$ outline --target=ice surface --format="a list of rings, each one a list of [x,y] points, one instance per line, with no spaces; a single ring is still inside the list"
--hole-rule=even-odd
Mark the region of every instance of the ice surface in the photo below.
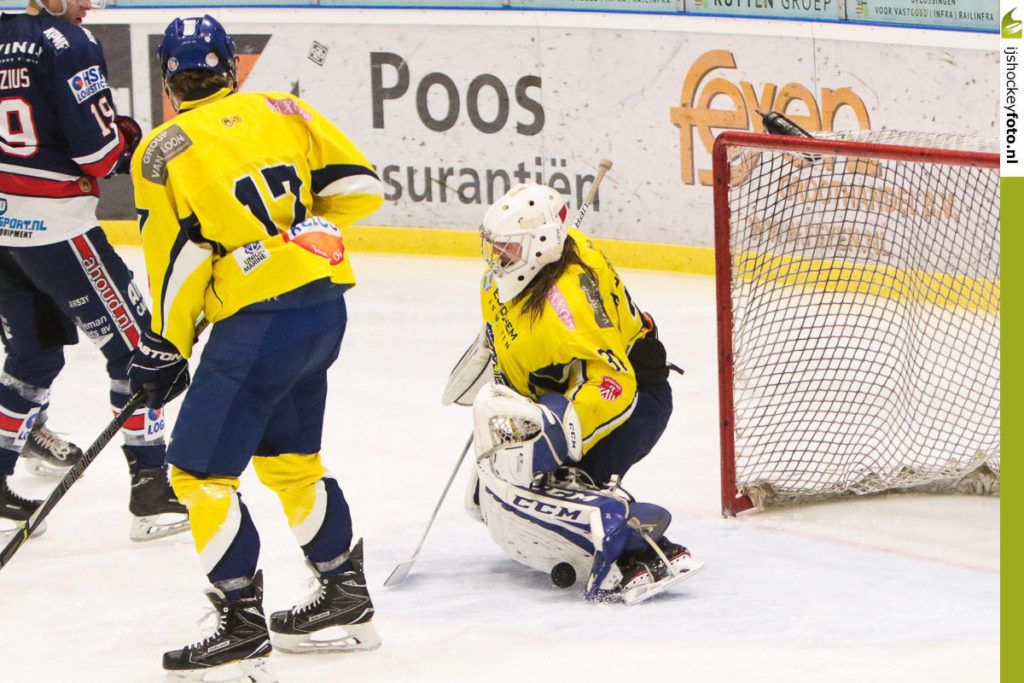
[[[335,680],[362,683],[424,681],[729,681],[996,681],[998,676],[999,612],[998,499],[944,496],[892,496],[720,519],[714,288],[710,278],[623,271],[635,300],[655,314],[671,358],[688,372],[674,379],[675,415],[657,449],[625,479],[634,496],[667,506],[676,516],[669,535],[714,566],[675,593],[632,607],[585,605],[576,589],[556,590],[547,577],[508,560],[461,507],[466,471],[461,472],[408,581],[393,590],[380,586],[396,564],[409,558],[472,425],[469,409],[439,405],[447,373],[478,330],[477,261],[355,254],[358,285],[349,295],[350,327],[333,373],[323,455],[351,503],[356,534],[366,538],[367,570],[384,646],[372,653],[273,657],[282,683]],[[128,541],[128,476],[123,457],[114,445],[104,452],[49,517],[49,532],[25,545],[0,575],[0,682],[160,682],[162,652],[198,639],[205,579],[187,535],[139,545]],[[50,425],[85,448],[110,419],[102,356],[85,341],[67,350],[68,366],[55,385]],[[261,534],[267,609],[282,609],[305,596],[307,572],[274,497],[247,471],[241,488]],[[18,491],[43,497],[48,485],[19,470],[11,482]],[[138,250],[121,250],[136,272],[143,272]]]

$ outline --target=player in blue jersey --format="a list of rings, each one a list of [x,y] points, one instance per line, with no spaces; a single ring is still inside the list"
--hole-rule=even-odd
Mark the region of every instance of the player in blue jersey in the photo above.
[[[106,359],[112,409],[117,413],[128,401],[127,365],[150,318],[148,307],[132,281],[132,274],[108,243],[96,217],[100,178],[129,171],[130,158],[142,135],[137,122],[116,112],[101,45],[81,23],[91,5],[90,0],[31,0],[24,14],[0,16],[0,314],[5,355],[0,382],[0,522],[17,523],[27,518],[40,504],[15,494],[7,484],[18,457],[37,425],[43,423],[51,385],[64,365],[63,346],[76,343],[79,329],[98,346]],[[160,411],[141,409],[131,416],[122,431],[132,482],[129,508],[133,516],[131,539],[145,540],[187,529],[185,512],[172,493],[166,473],[163,417]],[[81,453],[77,449],[56,465],[72,466]]]

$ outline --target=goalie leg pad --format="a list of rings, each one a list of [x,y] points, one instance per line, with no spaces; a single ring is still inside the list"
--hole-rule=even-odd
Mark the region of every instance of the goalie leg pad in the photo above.
[[[494,541],[513,559],[524,565],[548,573],[556,565],[567,561],[580,577],[590,573],[594,555],[594,542],[590,519],[595,509],[584,503],[563,503],[560,499],[535,490],[514,485],[497,476],[486,460],[478,464],[480,510],[485,524]]]

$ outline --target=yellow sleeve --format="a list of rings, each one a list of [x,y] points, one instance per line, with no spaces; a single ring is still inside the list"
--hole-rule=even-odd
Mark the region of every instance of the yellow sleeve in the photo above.
[[[132,163],[132,177],[135,190],[135,201],[152,302],[152,331],[171,341],[184,357],[190,357],[194,340],[194,327],[203,308],[206,291],[212,277],[213,248],[209,245],[192,241],[199,236],[198,221],[187,207],[179,205],[171,182],[166,177],[151,179],[143,176],[141,165],[143,153],[135,154]],[[161,136],[157,135],[149,145],[158,145]]]
[[[308,123],[310,138],[309,160],[313,198],[313,213],[330,221],[341,229],[371,214],[381,206],[383,199],[383,186],[372,166],[358,148],[330,121],[303,101],[296,98],[298,102],[310,115]]]
[[[568,341],[562,352],[575,358],[579,368],[577,382],[563,394],[573,403],[579,417],[583,439],[583,453],[587,452],[602,439],[626,421],[631,415],[636,404],[637,388],[635,375],[623,348],[615,348],[614,340],[609,338],[595,343],[588,339],[578,338]]]

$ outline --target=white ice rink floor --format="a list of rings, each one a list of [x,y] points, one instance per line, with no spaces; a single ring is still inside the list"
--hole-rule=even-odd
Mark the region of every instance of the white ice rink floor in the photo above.
[[[387,591],[381,585],[396,563],[408,559],[472,427],[469,409],[439,405],[447,372],[479,328],[476,260],[355,254],[358,285],[348,296],[350,327],[332,376],[323,456],[351,504],[356,534],[365,538],[368,576],[384,646],[370,653],[272,657],[281,681],[431,682],[776,681],[998,681],[999,672],[999,500],[988,497],[902,496],[820,505],[724,520],[720,517],[714,291],[711,278],[623,271],[632,295],[657,318],[670,356],[688,374],[673,379],[676,413],[657,449],[626,476],[626,487],[638,498],[667,506],[675,516],[670,536],[713,565],[705,573],[665,596],[634,607],[586,605],[577,589],[557,590],[545,575],[516,564],[497,549],[484,528],[461,511],[466,470],[462,470],[408,581]],[[161,653],[199,639],[205,580],[188,534],[141,545],[128,541],[128,474],[118,444],[108,447],[49,517],[49,532],[27,543],[0,574],[0,682],[161,682]],[[85,448],[110,420],[105,374],[99,352],[86,341],[68,349],[68,366],[55,385],[50,425]],[[305,567],[275,498],[247,471],[241,488],[262,536],[267,611],[286,608],[309,593]],[[12,485],[22,493],[43,497],[51,484],[18,470]],[[123,253],[137,273],[142,270],[140,251],[126,248]]]

